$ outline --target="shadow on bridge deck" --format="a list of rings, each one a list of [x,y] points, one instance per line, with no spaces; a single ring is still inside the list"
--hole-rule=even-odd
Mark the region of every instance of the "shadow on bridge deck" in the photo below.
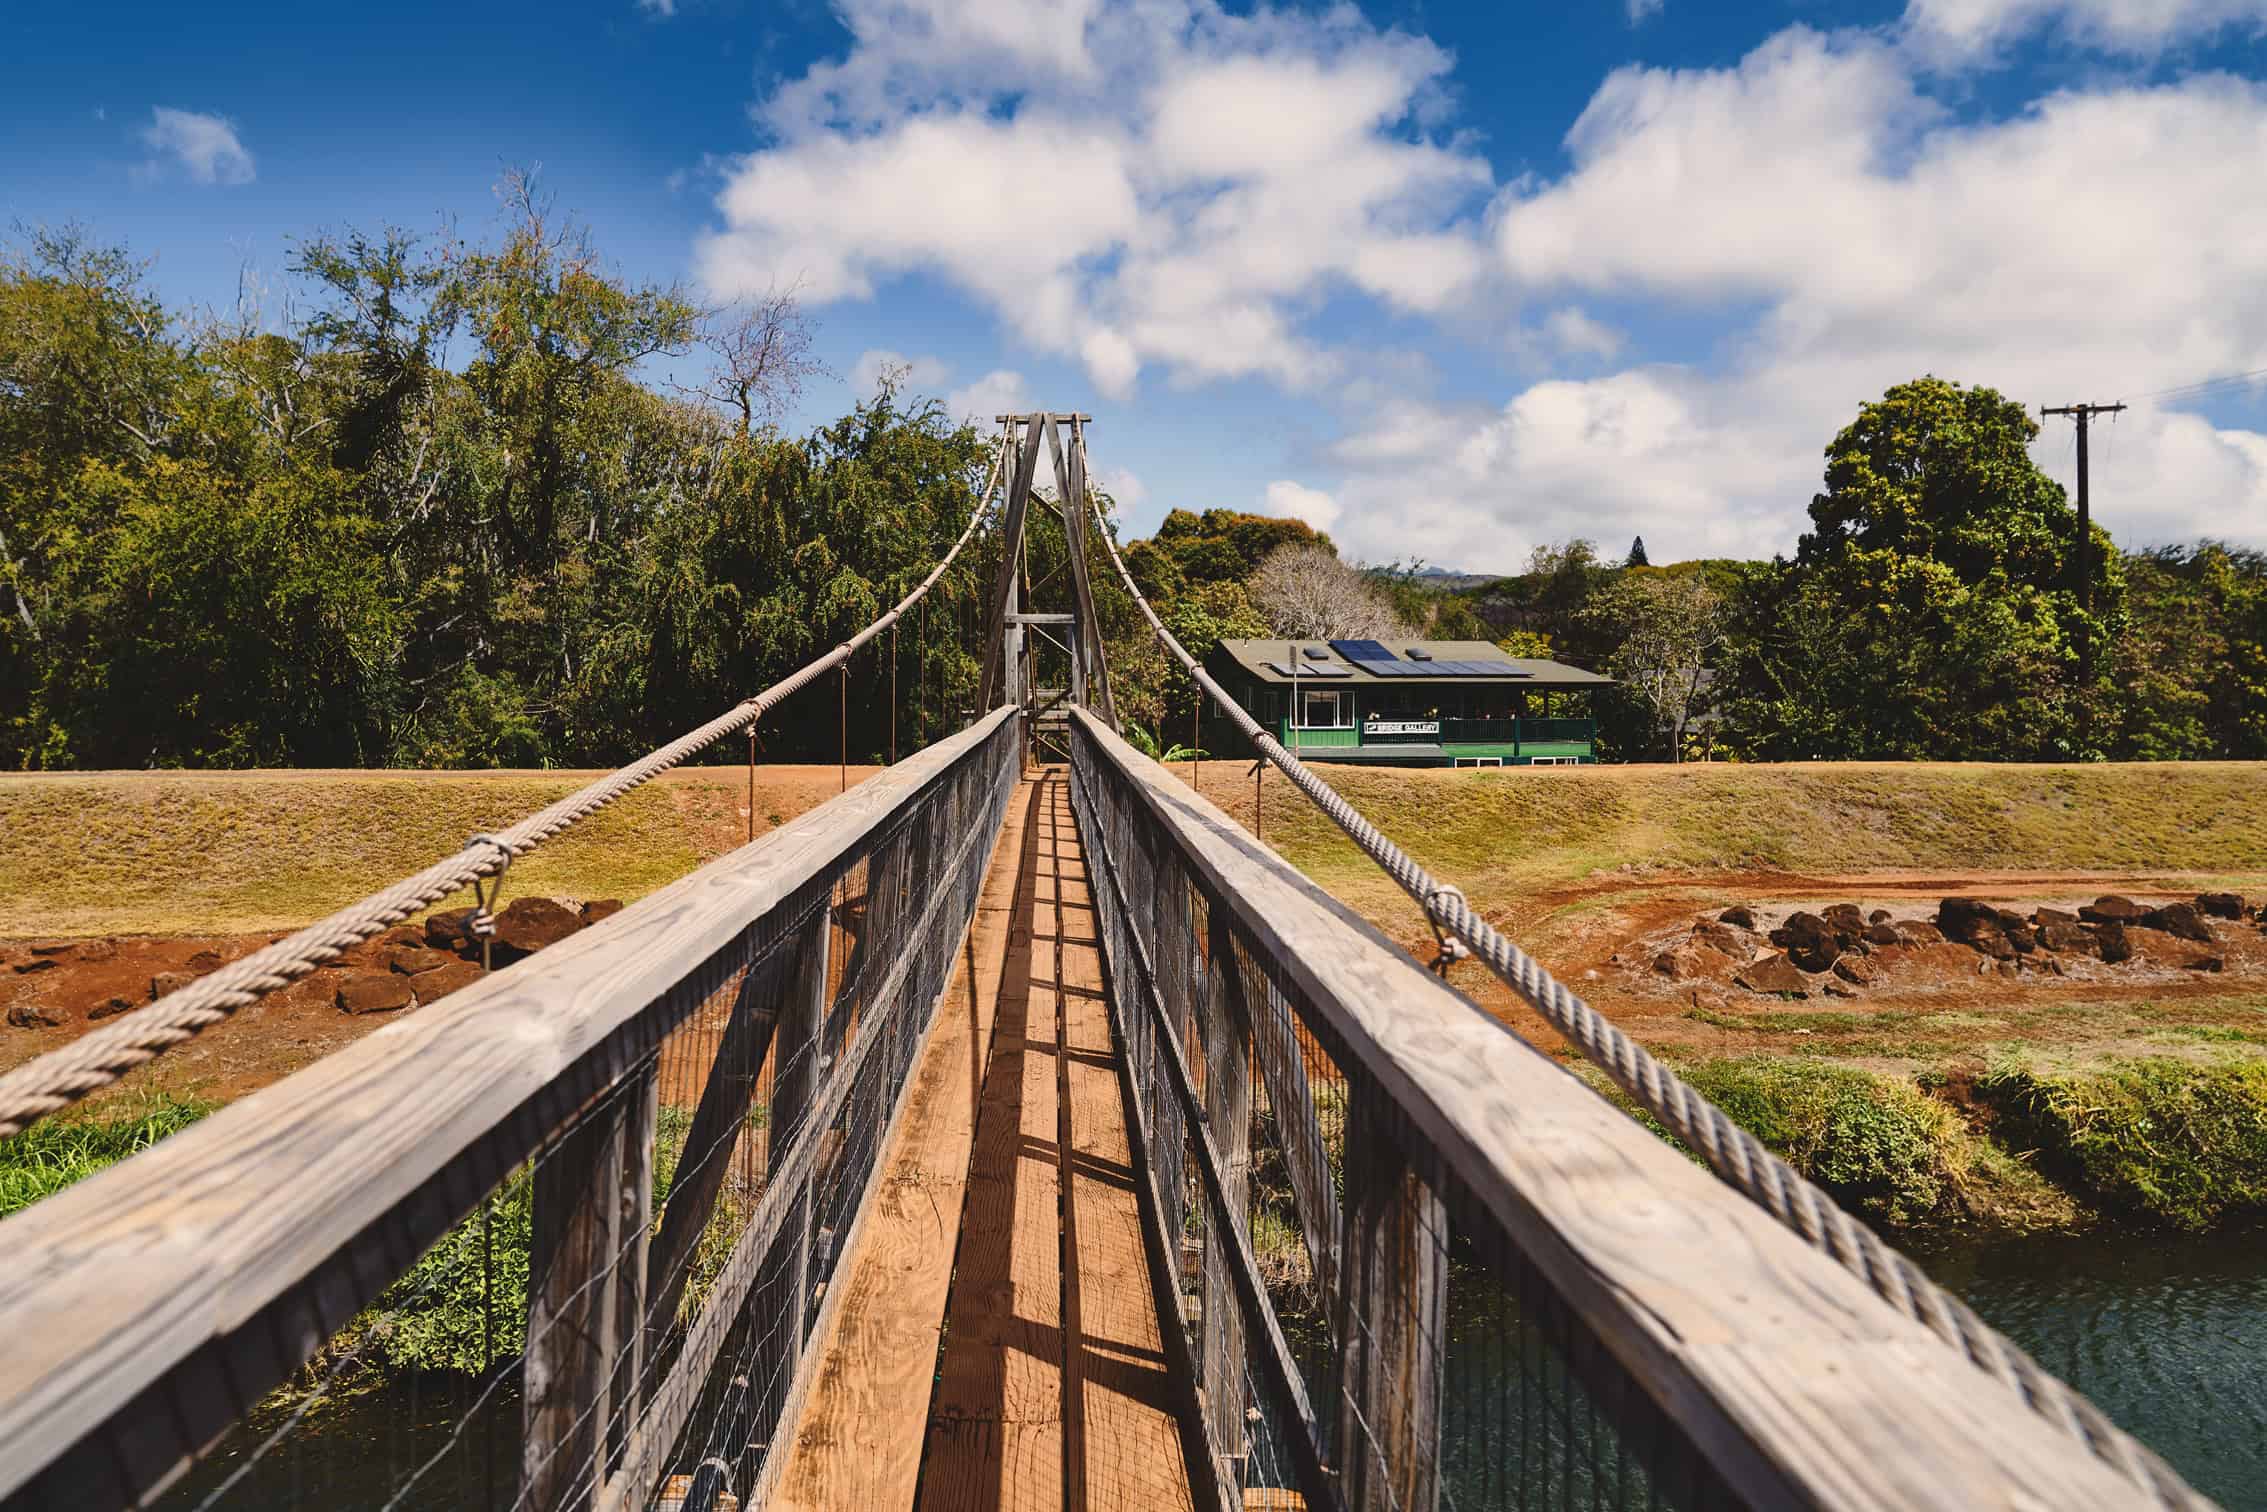
[[[1011,805],[960,960],[922,1058],[865,1232],[841,1272],[846,1292],[771,1498],[773,1506],[908,1508],[1190,1507],[1191,1391],[1168,1373],[1137,1200],[1117,1054],[1108,1019],[1097,927],[1063,769],[1028,777]]]

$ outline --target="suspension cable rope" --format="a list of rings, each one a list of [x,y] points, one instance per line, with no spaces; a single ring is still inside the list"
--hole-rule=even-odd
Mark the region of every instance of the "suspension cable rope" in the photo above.
[[[107,1085],[375,935],[477,881],[500,874],[511,863],[725,736],[746,728],[885,632],[929,592],[975,535],[1001,475],[1004,452],[997,456],[960,538],[915,589],[890,610],[838,646],[713,720],[500,832],[475,837],[466,848],[277,942],[0,1077],[0,1138],[5,1138]]]
[[[2041,1417],[2075,1437],[2165,1508],[2200,1509],[2211,1507],[2159,1458],[1955,1297],[1638,1044],[1485,921],[1456,889],[1437,880],[1269,734],[1177,641],[1139,590],[1119,553],[1109,523],[1095,510],[1096,525],[1121,582],[1160,644],[1277,769],[1418,904],[1443,945],[1439,968],[1454,957],[1448,945],[1458,941],[1685,1145],[1701,1154],[1718,1177],[1871,1287],[1881,1298],[2017,1393]]]

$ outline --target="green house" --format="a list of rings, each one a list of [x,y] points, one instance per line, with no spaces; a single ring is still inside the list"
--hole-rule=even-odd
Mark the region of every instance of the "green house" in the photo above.
[[[1612,679],[1555,661],[1512,657],[1485,641],[1361,640],[1225,640],[1214,652],[1207,667],[1260,722],[1306,759],[1416,766],[1565,764],[1594,762],[1595,721],[1566,712],[1576,692],[1611,685]]]

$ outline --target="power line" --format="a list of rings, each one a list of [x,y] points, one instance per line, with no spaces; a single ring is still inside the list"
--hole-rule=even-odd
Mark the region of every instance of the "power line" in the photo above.
[[[2251,384],[2267,378],[2267,368],[2260,368],[2241,373],[2228,374],[2149,392],[2136,396],[2137,400],[2147,400],[2194,396],[2226,387]]]

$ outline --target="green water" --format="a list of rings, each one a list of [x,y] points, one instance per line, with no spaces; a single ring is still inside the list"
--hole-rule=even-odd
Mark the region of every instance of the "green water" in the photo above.
[[[2105,1235],[2020,1241],[1922,1256],[1937,1279],[2172,1464],[2193,1485],[2228,1508],[2267,1511],[2267,1229],[2256,1228],[2199,1238],[2167,1235]]]

